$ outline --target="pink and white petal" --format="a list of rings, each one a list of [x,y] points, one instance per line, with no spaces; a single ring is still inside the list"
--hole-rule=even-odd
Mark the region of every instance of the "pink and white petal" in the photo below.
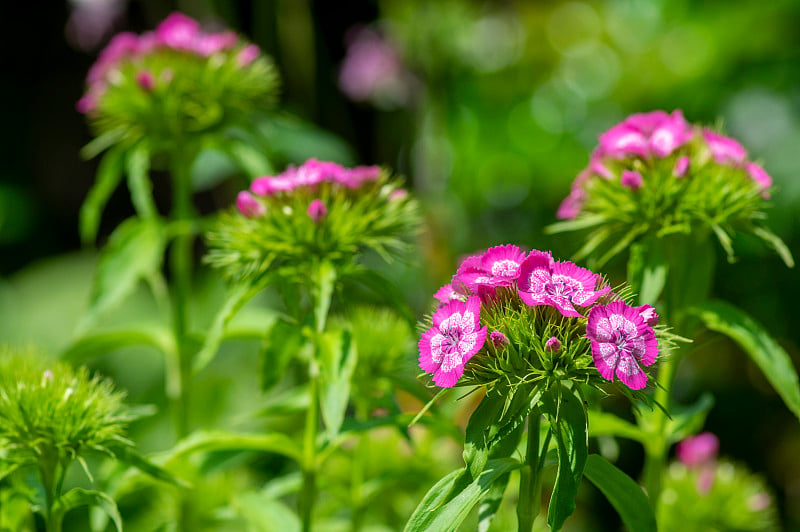
[[[465,304],[465,311],[464,316],[468,316],[467,312],[472,319],[473,331],[479,327],[480,310],[481,306],[481,301],[480,297],[476,296],[470,296],[467,300]]]
[[[588,315],[586,331],[586,337],[597,342],[609,342],[612,340],[613,332],[610,327],[610,323],[608,319],[607,306],[594,306],[590,311]]]
[[[622,350],[620,353],[620,359],[616,369],[616,376],[629,388],[633,390],[638,390],[646,387],[647,377],[634,358]]]
[[[569,299],[565,297],[548,296],[547,297],[547,304],[548,304],[554,307],[563,315],[567,317],[583,317],[573,306]]]
[[[670,117],[664,110],[656,110],[650,112],[633,114],[626,118],[623,123],[628,126],[632,127],[647,135],[654,131],[658,126],[669,119]]]
[[[446,320],[452,315],[458,313],[459,315],[465,310],[465,303],[458,300],[452,300],[442,306],[434,312],[432,321],[434,327],[439,328],[442,322]]]
[[[585,290],[594,290],[597,283],[598,275],[585,268],[580,267],[569,261],[564,261],[562,262],[554,262],[551,270],[553,275],[562,275],[577,280]]]
[[[419,367],[424,371],[428,373],[432,373],[439,369],[441,363],[438,363],[433,360],[432,349],[432,338],[440,333],[437,328],[431,328],[423,333],[418,344],[419,352]]]
[[[532,293],[530,292],[525,292],[521,290],[518,290],[518,294],[524,303],[529,306],[535,306],[549,304],[548,300],[548,296],[543,292]]]
[[[539,252],[532,251],[521,264],[519,272],[518,286],[521,291],[529,292],[538,291],[533,289],[536,285],[540,285],[550,279],[552,259],[549,255]]]
[[[483,327],[475,332],[476,336],[474,344],[472,349],[463,354],[462,358],[462,362],[465,364],[470,359],[482,348],[486,341],[488,331],[487,327]]]
[[[614,373],[619,362],[619,351],[615,344],[592,341],[591,346],[593,360],[596,367],[601,376],[607,380],[613,381]]]
[[[636,358],[640,364],[644,366],[650,366],[655,362],[659,354],[658,343],[657,339],[652,330],[647,330],[641,337],[644,342],[644,353],[639,357]]]
[[[457,270],[457,274],[468,272],[484,271],[481,266],[482,260],[482,255],[477,255],[475,256],[470,256],[464,259],[459,266]]]
[[[433,377],[433,381],[437,386],[445,388],[453,388],[463,374],[464,368],[463,364],[455,367],[449,371],[438,370]]]

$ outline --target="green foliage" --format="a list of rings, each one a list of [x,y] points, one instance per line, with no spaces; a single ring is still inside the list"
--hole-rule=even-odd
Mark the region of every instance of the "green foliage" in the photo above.
[[[654,532],[658,530],[650,501],[637,483],[613,465],[597,454],[590,454],[587,459],[583,475],[600,489],[619,514],[628,530],[646,532]]]
[[[110,381],[97,377],[91,377],[85,367],[75,371],[63,363],[46,364],[30,355],[21,357],[5,348],[0,365],[0,447],[4,448],[5,460],[20,465],[33,465],[52,460],[66,463],[92,452],[101,452],[113,456],[115,446],[131,444],[125,439],[125,429],[131,418],[128,410],[123,404],[124,393],[115,391]]]
[[[735,340],[759,368],[790,410],[800,419],[800,386],[797,373],[788,354],[766,331],[761,325],[745,313],[728,303],[721,301],[710,301],[691,309],[692,313],[698,316],[709,329],[723,334]]]
[[[696,469],[688,469],[681,463],[672,463],[666,473],[657,518],[660,532],[700,532],[714,529],[723,532],[746,531],[759,531],[768,532],[781,530],[777,519],[775,499],[761,478],[749,472],[743,466],[725,461]]]

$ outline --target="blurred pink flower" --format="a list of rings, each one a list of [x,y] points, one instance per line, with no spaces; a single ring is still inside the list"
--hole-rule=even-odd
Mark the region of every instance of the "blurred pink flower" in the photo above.
[[[325,204],[322,200],[318,199],[314,199],[309,205],[307,210],[307,214],[311,217],[314,223],[318,223],[327,216],[328,210]]]
[[[704,432],[695,436],[687,438],[678,443],[676,449],[677,459],[690,468],[697,467],[707,463],[712,463],[716,458],[719,447],[719,440],[715,435],[709,432]]]
[[[237,62],[240,66],[244,67],[249,65],[258,58],[260,54],[260,50],[258,46],[254,44],[249,44],[240,50],[237,56]]]
[[[620,182],[623,187],[629,188],[633,190],[638,190],[642,187],[643,183],[643,178],[640,172],[634,171],[624,170],[622,174]]]
[[[147,92],[149,92],[153,90],[155,86],[155,79],[151,72],[145,70],[141,70],[136,75],[136,80],[140,87]]]
[[[236,202],[238,210],[245,216],[249,218],[260,217],[266,213],[266,207],[255,198],[247,191],[240,191],[237,197]]]
[[[197,40],[201,34],[200,24],[194,19],[179,12],[173,12],[157,26],[156,33],[161,43],[170,48],[178,50],[193,51]]]
[[[718,164],[729,165],[735,165],[744,161],[747,156],[746,150],[735,140],[729,137],[724,136],[708,129],[704,129],[702,134],[711,152],[713,158]]]
[[[773,182],[771,176],[759,165],[751,162],[745,163],[745,168],[750,176],[760,187],[762,191],[762,195],[765,199],[769,199],[769,193],[766,191],[772,186]]]
[[[689,169],[690,165],[690,158],[687,156],[681,156],[676,162],[675,166],[673,170],[673,174],[676,178],[680,178],[684,177],[687,173]]]

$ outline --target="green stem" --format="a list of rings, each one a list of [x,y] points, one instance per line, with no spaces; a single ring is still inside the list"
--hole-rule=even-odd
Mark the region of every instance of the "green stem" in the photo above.
[[[352,511],[351,532],[359,532],[363,525],[364,516],[363,487],[365,475],[368,440],[367,433],[359,436],[353,461],[351,473],[351,503]],[[359,421],[367,421],[368,417],[368,408],[363,402],[356,407],[356,416]]]
[[[667,425],[668,419],[665,413],[656,407],[651,416],[650,434],[645,447],[645,461],[643,475],[643,484],[654,509],[656,508],[660,497],[662,476],[666,465],[666,457],[669,446],[668,442]],[[659,383],[663,386],[656,389],[654,399],[669,411],[671,406],[670,395],[679,359],[669,358],[659,368]]]
[[[518,527],[518,532],[528,532],[532,530],[540,509],[541,479],[540,473],[541,469],[539,450],[540,422],[540,414],[537,408],[529,414],[525,464],[520,471],[520,480],[519,497],[517,509]]]
[[[177,380],[180,384],[174,406],[175,425],[178,438],[185,437],[189,431],[190,391],[193,352],[188,344],[189,313],[188,306],[191,289],[193,270],[193,233],[177,235],[171,247],[169,264],[173,287],[172,311],[173,315],[173,332],[178,353],[178,368],[179,376]],[[192,221],[195,215],[192,203],[191,174],[192,158],[186,151],[176,151],[173,155],[171,172],[173,185],[173,204],[171,221]]]
[[[63,512],[59,507],[58,502],[61,496],[62,488],[66,466],[59,461],[56,453],[45,453],[42,457],[42,461],[39,466],[39,471],[45,495],[46,510],[45,517],[45,522],[46,532],[62,532]]]
[[[319,389],[318,376],[319,370],[315,359],[313,360],[309,369],[309,385],[310,401],[305,423],[303,453],[303,479],[299,502],[302,521],[302,531],[307,532],[312,531],[312,522],[313,508],[316,498],[316,440],[318,428],[318,415]]]

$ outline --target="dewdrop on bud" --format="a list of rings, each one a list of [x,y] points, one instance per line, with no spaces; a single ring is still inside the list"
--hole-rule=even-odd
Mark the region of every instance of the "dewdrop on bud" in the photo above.
[[[495,348],[499,349],[509,344],[508,338],[502,332],[498,331],[494,331],[490,333],[490,339],[493,344]]]
[[[256,218],[262,216],[266,213],[266,207],[255,198],[247,191],[241,191],[237,197],[236,204],[238,209],[245,217],[252,218]]]
[[[544,349],[549,353],[557,353],[562,348],[561,343],[557,338],[553,336],[548,339],[545,343]]]
[[[328,212],[326,205],[319,199],[314,199],[310,204],[308,208],[307,213],[312,219],[314,223],[318,223],[327,216]]]

